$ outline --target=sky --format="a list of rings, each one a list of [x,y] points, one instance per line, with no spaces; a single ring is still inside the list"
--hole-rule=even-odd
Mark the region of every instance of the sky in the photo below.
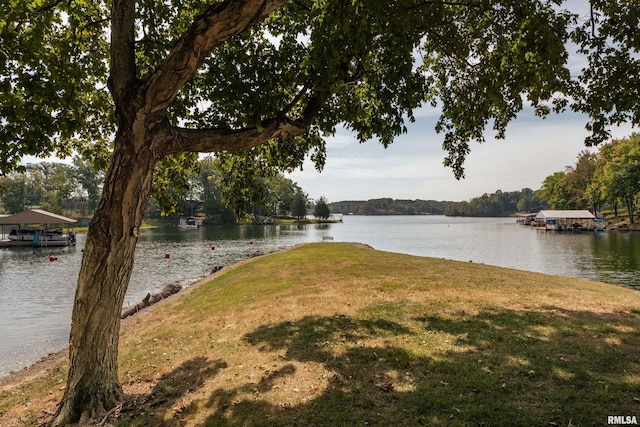
[[[497,191],[516,191],[524,188],[539,189],[545,177],[574,165],[580,152],[586,149],[584,140],[588,133],[585,129],[587,118],[581,114],[567,112],[559,115],[551,115],[544,119],[537,117],[529,110],[524,110],[517,119],[508,125],[505,140],[496,140],[488,130],[484,144],[470,143],[471,151],[465,162],[465,179],[456,180],[452,170],[442,165],[447,153],[441,147],[444,136],[434,131],[438,112],[420,113],[415,122],[407,125],[408,131],[386,149],[375,140],[360,145],[352,134],[344,129],[327,140],[327,158],[324,170],[319,174],[310,161],[305,162],[302,170],[286,175],[294,181],[314,200],[323,196],[330,202],[349,200],[365,200],[384,197],[415,200],[461,201]],[[613,139],[629,136],[634,129],[628,126],[610,129]]]

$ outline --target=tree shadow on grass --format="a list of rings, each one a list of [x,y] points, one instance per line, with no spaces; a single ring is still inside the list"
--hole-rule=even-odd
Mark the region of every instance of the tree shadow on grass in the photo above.
[[[205,357],[196,357],[182,363],[179,367],[161,376],[150,393],[141,395],[129,395],[125,397],[121,419],[115,426],[163,426],[166,413],[170,411],[187,412],[191,409],[186,406],[182,407],[179,403],[186,393],[195,391],[202,387],[208,380],[216,376],[219,372],[227,367],[227,363],[221,360],[210,361]]]
[[[596,313],[564,310],[549,307],[539,311],[522,311],[506,309],[488,309],[473,315],[462,313],[448,317],[431,313],[400,321],[359,319],[345,316],[329,317],[306,317],[296,321],[261,327],[244,338],[261,351],[281,357],[284,361],[281,367],[265,376],[257,383],[250,382],[238,388],[216,390],[205,405],[213,411],[206,422],[207,426],[266,426],[401,425],[405,426],[446,425],[527,426],[538,425],[604,425],[608,415],[640,415],[640,362],[637,350],[640,346],[640,315],[626,313],[601,315]],[[323,390],[308,400],[291,404],[273,402],[267,395],[275,391],[275,383],[296,376],[295,363],[317,363],[330,373]]]

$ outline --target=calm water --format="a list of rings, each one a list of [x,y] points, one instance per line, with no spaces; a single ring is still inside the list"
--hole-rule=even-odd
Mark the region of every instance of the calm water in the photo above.
[[[215,267],[227,265],[254,256],[275,251],[301,243],[321,241],[325,235],[335,240],[366,243],[377,249],[416,255],[477,262],[513,268],[601,281],[640,289],[640,233],[624,233],[614,232],[577,234],[544,232],[518,225],[510,218],[451,218],[440,216],[391,216],[379,217],[345,216],[343,224],[311,225],[299,229],[295,226],[254,226],[208,227],[197,230],[182,230],[166,228],[144,230],[137,246],[135,267],[124,305],[135,304],[149,292],[155,292],[168,283],[180,282],[186,285],[207,274]],[[77,247],[53,250],[0,250],[0,376],[30,364],[41,357],[66,346],[73,298],[85,237],[80,234]],[[48,262],[50,253],[57,257],[57,262]]]
[[[421,216],[403,217],[399,216],[377,217],[348,216],[342,225],[333,227],[330,234],[340,241],[358,241],[369,244],[377,249],[416,255],[482,263],[505,267],[605,282],[640,289],[640,233],[634,232],[562,233],[538,231],[531,227],[516,224],[514,218],[453,218],[441,216]]]

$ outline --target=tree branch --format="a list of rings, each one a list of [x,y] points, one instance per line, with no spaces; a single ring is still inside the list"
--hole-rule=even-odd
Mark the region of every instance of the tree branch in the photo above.
[[[146,108],[149,113],[159,112],[167,109],[175,98],[178,92],[196,71],[204,59],[211,51],[229,38],[246,30],[258,21],[263,19],[276,9],[286,4],[289,0],[226,0],[211,6],[201,15],[196,18],[191,26],[175,45],[165,60],[149,78],[146,85]]]
[[[36,13],[46,12],[53,9],[63,2],[65,0],[56,0],[52,2],[53,3],[42,5],[44,6],[34,9],[34,13],[38,14]]]
[[[227,128],[213,129],[200,129],[172,128],[171,133],[171,142],[167,144],[163,154],[173,154],[183,152],[230,152],[253,148],[269,140],[278,136],[286,136],[290,135],[289,126],[274,119],[262,121],[262,128],[245,128],[236,130]]]
[[[591,35],[594,39],[595,38],[596,26],[596,19],[594,10],[594,6],[592,1],[590,1],[590,15],[591,31]]]
[[[311,82],[307,81],[305,84],[294,98],[280,113],[277,117],[285,118],[288,113],[292,110],[303,97],[307,92],[311,86]]]
[[[441,5],[456,6],[470,7],[481,8],[478,4],[472,2],[456,1],[424,1],[407,8],[407,10],[421,9],[424,6],[432,6],[435,4]]]
[[[325,101],[327,97],[313,96],[310,100],[301,117],[296,120],[290,120],[281,117],[264,120],[259,127],[236,129],[227,128],[207,129],[193,129],[174,127],[169,129],[162,145],[157,151],[161,156],[183,152],[230,152],[253,148],[274,138],[285,138],[299,136],[307,132],[313,123],[317,114]]]
[[[109,87],[117,107],[120,105],[123,93],[129,85],[136,80],[135,47],[134,33],[135,17],[135,0],[113,0],[111,14],[111,61],[110,68]]]

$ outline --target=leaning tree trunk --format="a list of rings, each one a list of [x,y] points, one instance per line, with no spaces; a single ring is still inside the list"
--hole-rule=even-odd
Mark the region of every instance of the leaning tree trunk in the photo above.
[[[155,160],[151,150],[134,149],[147,144],[135,144],[134,130],[120,133],[116,138],[113,161],[105,180],[102,199],[90,225],[78,280],[72,317],[69,347],[70,366],[65,395],[51,425],[60,426],[78,422],[90,422],[119,404],[122,400],[122,390],[118,380],[118,347],[121,309],[133,267],[135,246],[144,210],[150,195]]]

